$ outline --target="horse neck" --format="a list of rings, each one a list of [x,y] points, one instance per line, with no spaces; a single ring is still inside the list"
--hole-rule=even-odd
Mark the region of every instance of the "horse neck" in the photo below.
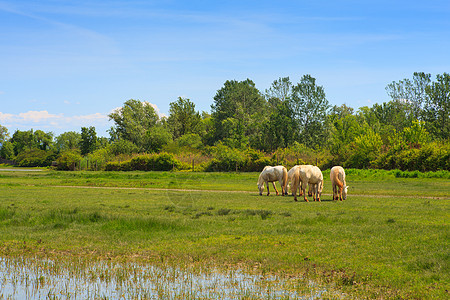
[[[260,186],[263,182],[264,184],[263,174],[260,174],[259,178],[258,179],[258,184],[260,184]]]

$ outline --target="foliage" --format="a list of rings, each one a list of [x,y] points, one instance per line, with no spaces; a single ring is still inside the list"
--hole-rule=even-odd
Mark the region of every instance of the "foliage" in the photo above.
[[[70,132],[65,132],[56,137],[55,146],[57,152],[59,152],[74,149],[79,147],[81,140],[81,134],[73,131],[68,131]]]
[[[142,171],[169,171],[180,167],[182,163],[175,159],[173,155],[168,153],[163,152],[159,154],[145,154],[139,155],[134,157],[129,160],[121,162],[108,162],[105,167],[105,170],[110,171],[131,171],[135,170]]]
[[[130,99],[124,103],[123,107],[119,108],[109,115],[109,119],[114,121],[115,127],[111,128],[110,133],[113,140],[123,139],[128,140],[135,144],[141,151],[145,150],[148,134],[146,133],[158,123],[159,118],[154,108],[147,102],[142,102],[138,100]]]
[[[351,154],[345,164],[345,166],[349,166],[355,168],[368,168],[373,160],[375,160],[381,151],[382,141],[380,135],[370,130],[367,134],[362,134],[355,138],[353,143],[351,144],[350,149]]]
[[[427,86],[426,91],[428,95],[427,101],[425,107],[425,120],[429,126],[429,131],[437,137],[446,140],[450,139],[450,74],[445,73],[441,75],[438,73],[436,82],[432,82],[431,86]]]
[[[110,159],[120,161],[141,153],[169,152],[183,159],[180,169],[192,169],[192,161],[201,161],[195,168],[199,170],[255,170],[265,164],[283,163],[288,167],[300,161],[325,167],[336,165],[361,168],[396,168],[404,170],[445,170],[449,168],[446,159],[449,136],[450,74],[437,74],[433,81],[430,74],[415,72],[412,78],[390,83],[386,88],[390,101],[362,107],[356,111],[344,104],[330,108],[324,89],[310,74],[302,76],[299,83],[293,84],[288,77],[280,77],[262,94],[251,79],[226,81],[216,94],[210,112],[196,112],[194,103],[188,99],[179,97],[177,101],[170,103],[170,115],[160,119],[150,103],[131,99],[108,116],[116,124],[110,131],[111,139],[96,137],[95,127],[83,127],[81,134],[74,132],[63,133],[53,141],[53,133],[36,130],[22,131],[16,130],[10,139],[6,128],[0,127],[1,156],[12,160],[22,152],[37,149],[59,153],[73,149],[79,149],[83,157],[80,167],[89,169],[92,161],[97,166]],[[247,155],[248,149],[262,152],[261,157],[255,159]],[[90,154],[101,149],[99,158]],[[428,145],[433,140],[434,150]]]
[[[130,154],[137,153],[139,149],[134,143],[128,140],[120,139],[121,140],[117,140],[113,141],[110,145],[108,145],[109,150],[112,154],[116,156],[122,154]]]
[[[195,112],[195,104],[188,99],[179,97],[177,101],[170,103],[170,114],[167,120],[167,124],[171,132],[174,139],[176,139],[184,135],[189,134],[198,134],[202,132],[202,119],[199,112]]]
[[[57,169],[60,170],[70,170],[74,171],[75,170],[77,165],[82,159],[81,152],[77,149],[73,149],[71,150],[67,150],[60,153],[56,161],[57,161]]]
[[[23,167],[46,167],[51,165],[53,160],[56,158],[56,154],[52,151],[47,151],[40,149],[33,149],[29,150],[25,150],[15,157],[15,160],[18,166]]]
[[[181,147],[186,147],[190,148],[199,149],[203,148],[203,145],[202,140],[200,135],[192,133],[188,134],[186,134],[179,137],[176,141],[177,146],[183,148]]]
[[[383,153],[373,162],[372,167],[386,169],[396,169],[413,171],[416,170],[425,172],[427,171],[450,170],[450,141],[443,144],[436,142],[432,142],[422,145],[412,146],[399,149],[390,149]]]
[[[309,75],[304,75],[298,84],[293,87],[292,92],[292,97],[290,100],[291,107],[295,118],[300,141],[309,147],[318,149],[324,145],[326,141],[328,132],[327,114],[329,109],[329,104],[326,98],[324,88],[321,86],[316,85],[316,79]]]
[[[158,152],[162,149],[164,145],[168,144],[172,139],[172,135],[171,134],[166,128],[161,125],[156,125],[151,128],[146,132],[145,141],[145,148],[144,146],[145,151],[154,152]]]
[[[92,126],[88,127],[90,128],[84,127],[81,128],[81,134],[80,145],[81,155],[87,155],[87,154],[92,152],[96,149],[97,145],[97,138],[95,130],[96,129]]]
[[[266,107],[266,103],[261,93],[257,90],[253,81],[248,79],[244,81],[226,81],[223,87],[218,91],[214,97],[214,101],[211,107],[214,130],[214,142],[225,140],[225,143],[237,147],[243,147],[247,146],[247,139],[255,133],[251,125],[256,121],[260,122],[260,117]]]
[[[27,150],[38,149],[45,151],[49,150],[50,152],[53,142],[53,133],[50,132],[46,133],[41,130],[32,131],[32,129],[28,131],[24,131],[16,130],[12,137],[9,141],[13,144],[14,154],[16,156],[22,152]]]
[[[14,148],[13,143],[9,142],[11,141],[5,141],[7,142],[3,142],[0,149],[0,157],[6,159],[10,160],[11,159],[14,157]]]
[[[1,125],[0,126],[0,146],[9,139],[9,133],[7,128]]]

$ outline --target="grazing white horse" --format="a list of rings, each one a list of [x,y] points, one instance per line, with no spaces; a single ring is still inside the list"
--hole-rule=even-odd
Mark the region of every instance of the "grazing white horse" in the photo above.
[[[333,166],[330,173],[330,178],[332,183],[333,193],[333,200],[337,200],[340,199],[340,201],[345,200],[346,200],[347,196],[347,191],[348,187],[346,184],[345,176],[345,172],[343,168],[340,166]]]
[[[321,201],[320,198],[323,188],[323,175],[321,171],[318,167],[310,165],[301,166],[299,173],[300,175],[300,179],[302,183],[301,187],[304,195],[304,200],[308,202],[305,192],[306,186],[307,184],[311,184],[312,194],[314,201]],[[295,196],[294,200],[297,201],[297,199]]]
[[[276,166],[274,167],[270,166],[266,166],[263,170],[259,176],[257,186],[258,184],[258,189],[261,196],[264,189],[264,184],[268,185],[267,186],[267,195],[270,194],[268,182],[272,182],[272,183],[277,195],[279,194],[274,182],[277,181],[279,182],[282,188],[282,194],[283,196],[288,193],[286,188],[287,184],[287,169],[283,166]]]
[[[301,184],[300,175],[299,173],[300,169],[303,165],[295,165],[295,166],[291,168],[288,172],[288,191],[290,187],[292,196],[296,196],[297,190],[299,190],[299,195],[302,196],[303,192],[301,188]],[[308,190],[308,195],[311,196],[311,185],[309,185]]]

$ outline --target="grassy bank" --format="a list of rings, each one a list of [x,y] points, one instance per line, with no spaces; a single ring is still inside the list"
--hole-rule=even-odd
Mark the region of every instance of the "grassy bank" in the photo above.
[[[450,279],[449,260],[449,238],[450,184],[447,179],[421,178],[396,178],[395,174],[349,172],[348,181],[350,187],[349,198],[343,202],[333,202],[330,195],[324,195],[322,203],[294,202],[292,197],[258,196],[256,189],[257,173],[234,173],[108,172],[0,172],[0,252],[2,256],[35,255],[46,257],[82,257],[158,263],[201,264],[254,267],[257,272],[302,275],[320,282],[333,283],[339,289],[352,295],[373,298],[447,298]],[[325,183],[324,194],[332,194],[328,174],[324,171]],[[173,189],[195,189],[195,191],[179,191]]]

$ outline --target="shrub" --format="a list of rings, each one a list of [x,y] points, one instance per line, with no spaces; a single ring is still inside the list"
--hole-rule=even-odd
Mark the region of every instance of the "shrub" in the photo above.
[[[61,152],[57,159],[57,169],[62,170],[75,170],[76,168],[77,163],[81,162],[82,157],[79,149],[74,149],[73,150],[69,150]]]
[[[43,167],[50,166],[52,162],[56,157],[56,154],[52,151],[47,151],[39,149],[32,149],[23,151],[16,156],[15,160],[18,166],[25,167]]]
[[[169,171],[173,169],[180,169],[182,165],[181,161],[176,160],[172,154],[166,153],[164,152],[159,154],[145,154],[139,155],[134,157],[129,160],[122,162],[108,162],[105,167],[105,170],[110,171],[129,171],[133,170],[144,171]]]

